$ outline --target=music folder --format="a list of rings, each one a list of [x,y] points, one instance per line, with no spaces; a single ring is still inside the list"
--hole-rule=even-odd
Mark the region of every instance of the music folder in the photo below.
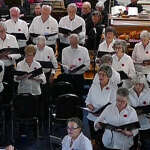
[[[120,75],[121,80],[129,79],[128,75],[123,71],[117,71]]]
[[[111,55],[115,54],[115,52],[110,52],[102,51],[98,51],[97,53],[97,57],[100,58],[104,55],[107,55],[105,54],[109,55],[108,54]]]
[[[93,114],[94,115],[100,115],[107,106],[111,104],[112,103],[108,103],[99,109],[95,111],[91,111],[89,108],[85,107],[80,107],[80,108]]]
[[[19,53],[19,49],[17,48],[2,48],[4,49],[0,49],[0,54],[6,54],[4,53],[14,54],[18,54]]]
[[[24,33],[9,33],[14,36],[15,36],[17,40],[27,40],[26,37]]]
[[[16,71],[18,70],[13,71],[13,74],[18,76],[22,76],[26,74],[29,75],[31,74],[30,78],[36,77],[37,76],[43,73],[42,68],[42,67],[39,68],[30,72],[22,71]]]
[[[119,126],[115,126],[110,124],[99,122],[102,128],[107,129],[109,129],[115,131],[118,129],[126,130],[124,129],[131,130],[140,128],[140,125],[138,121],[136,122],[130,123]]]
[[[46,40],[48,40],[48,38],[54,36],[58,34],[59,33],[54,33],[50,34],[46,34],[42,36],[45,36]],[[35,38],[41,35],[41,34],[30,33],[30,36],[33,38]]]
[[[75,73],[80,70],[87,65],[83,64],[77,67],[72,70],[69,70],[68,74],[69,73],[72,74],[70,73]]]
[[[137,114],[146,114],[150,113],[150,105],[146,105],[148,106],[142,106],[134,107],[135,111],[136,109]]]
[[[73,30],[68,29],[60,27],[59,28],[59,33],[60,33],[64,34],[69,35],[73,33],[80,34],[78,33],[82,32],[82,25]]]
[[[53,62],[47,61],[40,61],[36,60],[41,64],[42,68],[54,68],[53,64],[51,63]]]

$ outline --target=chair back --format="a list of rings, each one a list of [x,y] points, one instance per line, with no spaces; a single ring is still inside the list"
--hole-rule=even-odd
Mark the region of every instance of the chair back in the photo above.
[[[36,116],[37,116],[37,108],[38,104],[37,100],[33,95],[29,94],[19,94],[19,96],[18,94],[14,100],[13,99],[13,104],[15,115],[16,116],[20,118],[25,118],[23,119],[32,118]]]
[[[71,117],[77,117],[82,118],[82,110],[79,109],[79,107],[81,107],[82,102],[80,101],[82,101],[77,95],[73,94],[65,94],[58,96],[58,98],[56,100],[56,109],[55,114],[56,112],[56,118],[65,119],[67,119]]]

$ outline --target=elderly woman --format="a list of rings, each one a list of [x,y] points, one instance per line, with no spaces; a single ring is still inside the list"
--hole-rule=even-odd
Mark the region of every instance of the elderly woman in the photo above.
[[[93,127],[94,123],[94,122],[100,114],[101,113],[95,114],[93,113],[100,109],[101,109],[107,105],[109,103],[115,103],[116,91],[117,89],[110,83],[110,79],[112,75],[112,70],[110,66],[106,64],[102,64],[104,65],[101,65],[99,70],[98,72],[99,82],[93,82],[93,83],[90,89],[85,102],[87,107],[89,108],[90,112],[89,112],[87,117],[89,121],[90,130],[91,134],[91,138],[96,140],[97,142],[97,132],[95,132]]]
[[[143,72],[148,70],[150,72],[148,68],[150,68],[150,67],[146,65],[150,65],[150,63],[144,63],[145,64],[144,66],[137,64],[139,63],[143,63],[143,61],[146,60],[150,60],[150,43],[149,41],[150,35],[148,31],[145,30],[141,32],[140,36],[141,42],[137,43],[134,48],[132,55],[132,59],[133,59],[135,63],[137,63],[135,67],[137,71]]]
[[[98,50],[98,51],[113,52],[114,52],[113,46],[114,40],[116,33],[114,29],[115,28],[113,28],[109,26],[109,28],[108,26],[105,30],[105,40],[101,43],[100,44]]]
[[[136,110],[136,107],[145,106],[150,105],[150,100],[149,96],[150,92],[150,88],[149,88],[146,80],[145,75],[140,75],[139,73],[133,80],[133,86],[130,90],[129,93],[129,97],[131,106],[135,107]],[[140,136],[142,144],[142,150],[149,150],[150,148],[150,119],[148,115],[140,112],[139,110],[138,116],[141,128],[140,129]]]
[[[77,150],[92,150],[92,146],[91,143],[87,137],[86,138],[82,132],[82,123],[80,119],[76,118],[70,118],[68,121],[67,125],[67,129],[68,135],[65,136],[62,142],[62,150],[74,150],[72,149]]]
[[[127,75],[127,76],[131,78],[134,77],[135,73],[135,70],[132,58],[126,54],[125,54],[127,47],[126,41],[122,40],[116,40],[113,46],[113,47],[115,51],[117,53],[112,56],[113,60],[112,67],[117,71],[124,71]]]
[[[115,70],[111,67],[112,71],[112,75],[110,79],[110,82],[115,86],[116,86],[121,82],[120,79],[120,74]],[[99,63],[102,64],[107,64],[111,66],[112,66],[112,64],[113,60],[111,55],[104,55],[100,58],[99,59]],[[96,83],[101,82],[99,80],[98,73],[97,72],[94,78],[93,83],[96,82],[94,83],[98,82]]]
[[[120,88],[117,90],[116,103],[117,104],[114,104],[107,106],[100,116],[97,119],[94,123],[94,126],[97,131],[100,127],[101,129],[101,123],[106,123],[110,124],[114,126],[119,126],[131,123],[137,122],[138,120],[136,112],[132,107],[128,105],[128,100],[129,100],[128,96],[129,94],[128,89],[124,88]],[[105,148],[105,150],[129,150],[133,145],[133,138],[138,132],[138,130],[136,129],[131,130],[123,129],[109,130],[111,129],[105,129],[102,140]]]
[[[46,83],[46,79],[44,73],[41,74],[35,77],[31,78],[31,74],[25,74],[21,76],[17,76],[16,75],[15,80],[19,82],[18,88],[18,92],[19,94],[24,93],[29,93],[33,95],[37,95],[35,96],[41,95],[41,91],[40,84],[44,84]],[[17,69],[15,70],[20,71],[22,71],[31,72],[41,67],[41,66],[38,62],[34,60],[34,58],[36,51],[35,47],[32,45],[28,45],[25,49],[25,59],[21,61],[17,64]]]

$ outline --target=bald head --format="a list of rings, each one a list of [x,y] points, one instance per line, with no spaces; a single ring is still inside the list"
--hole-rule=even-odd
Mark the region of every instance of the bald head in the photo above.
[[[91,3],[89,2],[84,2],[82,6],[82,14],[85,15],[91,12]]]

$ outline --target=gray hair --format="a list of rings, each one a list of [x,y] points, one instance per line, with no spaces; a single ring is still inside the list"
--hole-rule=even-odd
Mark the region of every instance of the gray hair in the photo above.
[[[16,11],[20,14],[20,9],[17,7],[11,7],[9,11],[10,13],[15,10]]]
[[[80,119],[76,117],[71,117],[73,118],[69,118],[67,122],[67,124],[70,122],[75,122],[78,126],[78,127],[82,129],[83,128],[83,124],[81,120]]]
[[[150,34],[147,30],[143,30],[140,34],[140,39],[150,38]]]
[[[77,7],[75,3],[71,3],[67,6],[67,10],[71,8],[74,8],[77,12]]]
[[[44,43],[45,44],[46,43],[46,39],[45,36],[38,36],[37,40],[37,44],[40,43]]]
[[[101,71],[105,72],[108,78],[111,78],[112,76],[112,69],[110,65],[106,64],[102,64],[99,69],[98,72],[99,73]]]
[[[146,78],[144,74],[137,73],[136,75],[132,80],[132,84],[134,85],[139,83],[144,84],[144,87],[147,88],[148,88],[148,84]]]
[[[79,43],[79,36],[76,34],[71,34],[69,37],[69,41],[70,39],[70,38],[75,37]]]
[[[120,87],[119,89],[118,87],[117,94],[117,95],[122,97],[126,97],[128,101],[126,102],[129,102],[129,90],[126,88]]]
[[[109,54],[105,54],[107,55],[103,55],[100,59],[101,63],[104,64],[104,63],[108,64],[110,62],[112,65],[113,60],[112,56]]]
[[[7,30],[7,28],[4,22],[1,21],[0,24],[0,26],[4,28],[6,32]]]
[[[119,39],[115,40],[115,41],[113,45],[114,50],[116,48],[114,47],[121,45],[122,47],[123,52],[125,53],[127,49],[127,44],[125,40],[122,40]]]
[[[102,7],[103,10],[104,8],[104,3],[102,1],[98,1],[100,2],[97,2],[95,7],[97,8],[98,7]]]
[[[81,6],[85,5],[89,7],[91,10],[91,3],[87,1],[83,2],[83,5]]]
[[[42,9],[46,9],[51,11],[50,12],[52,11],[52,7],[48,5],[42,5]]]

